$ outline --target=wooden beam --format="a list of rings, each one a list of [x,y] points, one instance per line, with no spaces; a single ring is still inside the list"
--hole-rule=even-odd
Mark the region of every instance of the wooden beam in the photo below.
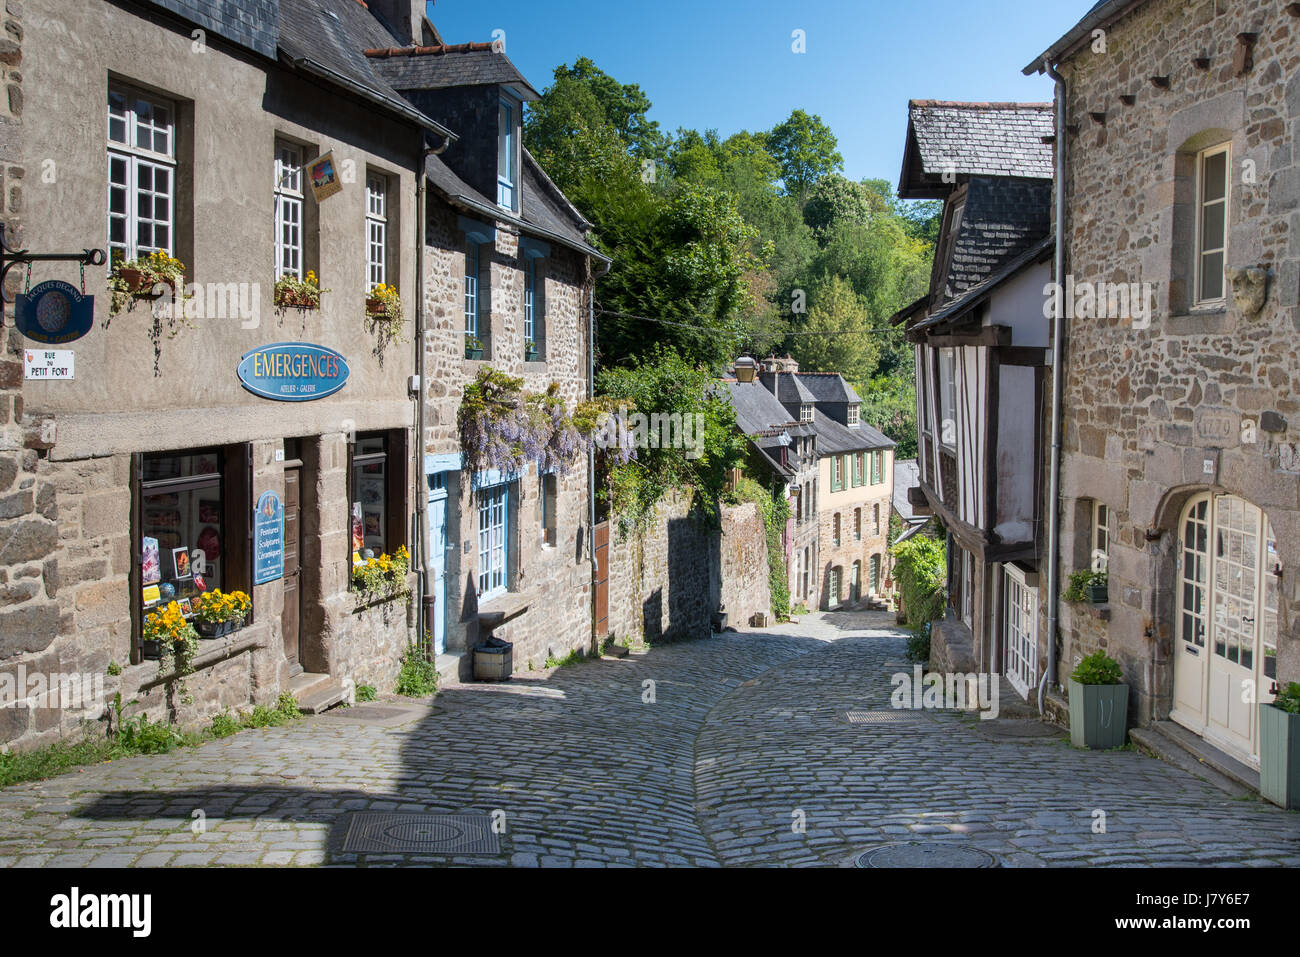
[[[1001,325],[983,326],[971,333],[964,334],[957,332],[947,334],[926,336],[924,341],[932,347],[941,348],[961,346],[984,346],[999,347],[1010,346],[1012,339],[1012,331],[1010,327]]]

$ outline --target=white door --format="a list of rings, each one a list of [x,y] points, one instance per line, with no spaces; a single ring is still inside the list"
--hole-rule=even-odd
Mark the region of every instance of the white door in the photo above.
[[[446,649],[446,599],[445,576],[447,541],[446,519],[447,499],[446,472],[428,476],[429,492],[428,510],[429,514],[429,552],[431,580],[429,585],[434,601],[434,619],[433,646],[435,654],[443,654]]]
[[[1235,496],[1222,495],[1195,499],[1185,510],[1181,526],[1180,605],[1174,674],[1174,708],[1170,717],[1246,760],[1258,760],[1257,703],[1269,699],[1276,674],[1277,607],[1279,565],[1275,538],[1261,509]]]
[[[1020,695],[1026,699],[1038,680],[1038,662],[1036,629],[1037,609],[1036,593],[1020,569],[1010,564],[1002,566],[1004,586],[1004,659],[1006,663],[1005,674]]]

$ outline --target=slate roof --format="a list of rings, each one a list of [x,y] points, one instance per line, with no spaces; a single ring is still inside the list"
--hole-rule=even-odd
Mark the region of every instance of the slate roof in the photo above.
[[[802,372],[795,373],[801,385],[813,396],[815,402],[838,403],[860,403],[861,399],[851,385],[838,373],[825,373]]]
[[[456,45],[399,47],[387,46],[367,48],[364,52],[375,72],[396,90],[427,90],[469,86],[498,85],[514,86],[525,95],[525,100],[535,100],[540,96],[503,52],[495,52],[490,43],[468,43]]]
[[[846,427],[827,416],[819,410],[815,410],[813,423],[818,437],[817,448],[822,455],[865,450],[893,449],[897,444],[870,425],[863,423],[853,428]]]
[[[815,404],[816,398],[802,381],[799,374],[783,372],[777,373],[759,373],[760,377],[765,378],[775,377],[775,396],[781,403],[794,404]]]
[[[296,67],[318,74],[375,102],[389,111],[444,136],[455,138],[455,134],[414,107],[372,68],[371,61],[362,53],[365,48],[391,44],[395,39],[367,8],[354,0],[280,0],[279,49],[281,57]]]
[[[1056,64],[1071,55],[1083,43],[1090,40],[1094,29],[1105,28],[1145,0],[1099,0],[1078,23],[1046,50],[1024,67],[1022,72],[1026,75],[1045,72],[1043,68],[1044,59]]]
[[[430,155],[426,161],[426,176],[430,184],[452,203],[490,220],[513,225],[530,234],[554,241],[587,255],[609,263],[609,257],[592,246],[588,240],[586,232],[588,224],[561,194],[529,153],[525,149],[521,181],[521,215],[517,216],[502,208],[467,184],[436,155]]]
[[[743,383],[726,378],[725,383],[730,393],[732,404],[736,411],[736,422],[741,431],[750,436],[760,435],[770,430],[785,427],[795,427],[799,424],[793,420],[789,412],[773,394],[759,382]]]
[[[945,171],[959,178],[974,176],[1022,177],[1052,180],[1054,169],[1052,146],[1043,139],[1054,134],[1053,106],[1049,103],[970,103],[924,100],[909,101],[909,117],[899,195],[903,199],[942,198],[958,184],[944,182]]]
[[[1015,259],[1050,233],[1050,222],[1052,187],[1051,181],[981,177],[973,177],[969,183],[962,220],[953,248],[941,296],[944,301],[955,298],[989,278],[1011,260]]]
[[[920,481],[919,467],[916,459],[894,461],[893,494],[892,504],[894,509],[906,523],[927,520],[928,516],[916,516],[908,497],[908,488],[919,487]]]
[[[1005,282],[1013,278],[1029,266],[1046,258],[1055,249],[1055,237],[1049,235],[1006,263],[981,282],[968,288],[960,295],[910,328],[908,333],[915,334],[947,322],[953,322],[974,314],[973,310]]]

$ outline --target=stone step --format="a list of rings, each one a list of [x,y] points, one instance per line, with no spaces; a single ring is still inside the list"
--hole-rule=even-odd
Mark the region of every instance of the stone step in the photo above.
[[[462,655],[458,653],[449,653],[445,652],[436,656],[435,665],[439,674],[439,687],[443,686],[449,683],[458,683],[460,679],[460,670]]]
[[[1135,744],[1160,759],[1179,767],[1236,797],[1259,793],[1259,773],[1181,726],[1171,721],[1159,721],[1149,726],[1130,729],[1130,737]]]
[[[607,659],[622,659],[627,657],[629,653],[629,649],[625,646],[619,645],[611,642],[606,648],[602,654],[602,658]]]
[[[342,681],[327,675],[305,673],[296,677],[290,681],[290,688],[298,702],[299,711],[306,714],[319,714],[347,699],[347,691]]]

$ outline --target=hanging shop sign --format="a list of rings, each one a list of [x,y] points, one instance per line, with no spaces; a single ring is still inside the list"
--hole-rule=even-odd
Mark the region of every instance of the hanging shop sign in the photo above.
[[[320,345],[298,342],[287,342],[267,345],[246,353],[242,358],[237,370],[238,376],[245,389],[261,397],[278,401],[310,401],[331,395],[344,388],[350,372],[347,361],[341,354]]]
[[[274,491],[266,491],[258,498],[254,520],[254,585],[260,585],[283,578],[284,566],[284,514],[281,500]]]
[[[26,349],[24,353],[24,378],[28,380],[46,381],[73,380],[75,368],[75,353],[71,350],[34,350]]]
[[[309,178],[315,198],[318,203],[334,195],[342,190],[342,184],[335,160],[331,150],[307,165]]]
[[[93,324],[93,296],[87,296],[68,282],[50,279],[27,291],[17,294],[15,298],[15,323],[21,334],[34,341],[52,345],[73,342],[88,333]]]

